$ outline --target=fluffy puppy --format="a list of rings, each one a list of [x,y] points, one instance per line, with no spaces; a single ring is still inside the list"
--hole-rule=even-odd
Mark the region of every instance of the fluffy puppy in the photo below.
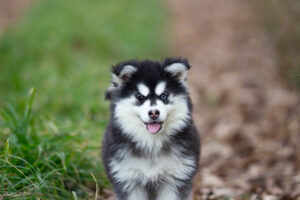
[[[200,147],[199,136],[193,122],[192,115],[192,104],[189,96],[187,82],[187,71],[191,68],[187,60],[178,58],[168,58],[162,62],[146,60],[144,61],[131,61],[123,62],[114,66],[112,70],[112,79],[111,84],[107,91],[106,97],[111,101],[110,112],[111,110],[110,120],[103,139],[102,148],[102,158],[108,176],[111,181],[117,200],[187,200],[192,198],[192,186],[193,178],[198,169],[199,151]]]

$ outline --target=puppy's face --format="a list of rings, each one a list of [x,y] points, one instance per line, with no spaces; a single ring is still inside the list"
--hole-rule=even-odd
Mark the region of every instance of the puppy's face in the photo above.
[[[162,82],[157,82],[154,87],[149,86],[142,82],[138,83],[137,87],[137,91],[133,95],[135,98],[133,106],[133,111],[134,109],[136,114],[145,125],[146,128],[150,133],[155,134],[162,130],[163,130],[164,124],[167,120],[168,116],[169,116],[174,105],[172,98],[172,94],[170,90],[166,87],[166,81],[160,81]]]
[[[187,61],[179,59],[166,59],[163,63],[151,61],[131,62],[122,63],[114,67],[112,77],[112,84],[108,90],[108,95],[111,99],[113,103],[113,116],[122,129],[127,134],[135,138],[141,136],[150,135],[154,136],[163,135],[171,135],[175,132],[180,130],[185,127],[190,118],[190,102],[187,91],[186,78],[187,71],[190,67]]]

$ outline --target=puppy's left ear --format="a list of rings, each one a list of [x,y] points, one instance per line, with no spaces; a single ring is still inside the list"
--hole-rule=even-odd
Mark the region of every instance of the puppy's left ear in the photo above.
[[[186,59],[178,58],[168,58],[164,61],[163,65],[165,70],[166,71],[172,74],[173,76],[174,77],[180,81],[184,84],[186,84],[187,76],[187,72],[191,67],[187,60]]]

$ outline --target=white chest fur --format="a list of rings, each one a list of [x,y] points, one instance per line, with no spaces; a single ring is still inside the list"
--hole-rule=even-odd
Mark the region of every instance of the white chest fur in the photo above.
[[[189,175],[193,172],[195,164],[195,160],[188,156],[184,155],[177,150],[173,150],[169,153],[155,156],[143,157],[138,157],[134,156],[129,153],[124,153],[124,149],[123,152],[120,151],[122,159],[120,160],[113,159],[110,163],[111,171],[115,179],[121,183],[125,184],[126,189],[130,189],[130,188],[135,186],[137,182],[145,186],[149,181],[154,182],[161,179],[175,185],[180,186],[181,183],[174,180],[174,177],[178,179],[187,179]]]

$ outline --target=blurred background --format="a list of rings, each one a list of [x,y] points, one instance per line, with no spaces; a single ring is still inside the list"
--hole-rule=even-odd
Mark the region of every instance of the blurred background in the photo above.
[[[100,142],[108,119],[108,102],[104,101],[104,92],[109,83],[111,65],[127,59],[162,59],[168,56],[180,56],[188,58],[192,66],[189,76],[189,85],[194,104],[194,118],[202,138],[201,173],[195,178],[194,199],[300,199],[300,18],[300,1],[294,0],[237,1],[205,0],[128,1],[102,0],[71,1],[51,0],[0,0],[0,199],[111,199],[110,185],[105,176],[100,159]]]

